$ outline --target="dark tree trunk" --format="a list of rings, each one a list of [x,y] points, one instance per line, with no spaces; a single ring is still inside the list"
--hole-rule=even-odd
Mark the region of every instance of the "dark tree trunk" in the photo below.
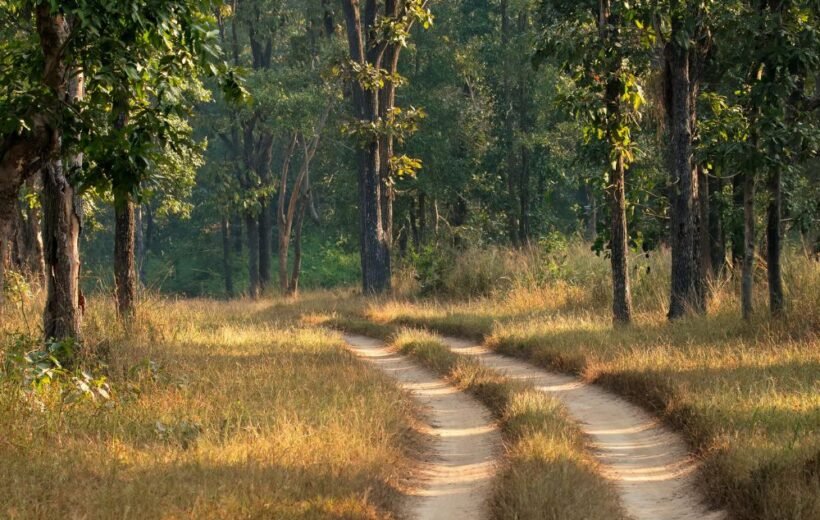
[[[62,340],[67,339],[81,340],[81,296],[79,284],[80,259],[79,250],[79,240],[81,229],[81,211],[78,198],[63,169],[62,163],[58,160],[53,162],[44,169],[43,196],[43,231],[48,295],[44,311],[44,336],[48,339]]]
[[[383,180],[380,172],[381,160],[379,139],[373,136],[358,152],[358,174],[362,278],[363,293],[368,294],[378,294],[388,291],[391,286],[391,269],[389,236],[385,233],[383,225],[381,185]],[[374,45],[366,45],[365,35],[371,34],[372,25],[376,23],[376,0],[367,0],[365,7],[365,22],[363,26],[358,0],[343,0],[342,4],[346,23],[349,48],[352,60],[361,65],[368,64],[377,68],[382,68],[380,49]],[[371,90],[367,90],[355,80],[352,85],[353,93],[353,107],[359,120],[374,123],[379,119],[379,93]]]
[[[257,219],[253,214],[245,214],[245,227],[248,249],[248,278],[249,282],[248,291],[248,296],[253,299],[259,298],[260,292],[259,265],[259,239]]]
[[[6,272],[10,254],[10,240],[7,238],[0,237],[0,315],[2,312],[2,307],[5,302],[5,284]]]
[[[223,275],[226,295],[230,298],[234,296],[234,291],[232,267],[231,234],[230,226],[227,218],[223,216],[221,220],[222,247],[223,251]]]
[[[767,211],[767,265],[769,288],[770,311],[773,316],[781,315],[784,310],[784,300],[781,265],[782,237],[781,229],[782,201],[782,192],[781,171],[780,167],[773,167],[769,175],[768,182],[768,189],[769,201]]]
[[[754,173],[750,171],[743,175],[744,245],[744,251],[742,265],[741,298],[742,317],[746,320],[750,320],[753,312],[753,295],[755,248],[756,237],[754,204],[755,192],[755,184]]]
[[[242,216],[236,215],[231,218],[231,228],[234,254],[241,257],[244,250]]]
[[[130,195],[115,195],[115,233],[114,256],[115,289],[118,313],[122,318],[129,318],[134,315],[137,295],[137,280],[135,264],[135,206]]]
[[[723,207],[721,194],[723,190],[723,180],[718,177],[710,177],[708,180],[708,196],[710,201],[709,208],[710,215],[709,220],[709,252],[711,259],[712,275],[716,277],[720,276],[725,266],[726,260],[726,246],[725,235],[723,225]]]
[[[698,269],[694,258],[695,244],[695,191],[697,183],[693,175],[692,158],[691,97],[691,88],[689,72],[689,51],[676,42],[676,36],[685,33],[680,17],[673,17],[672,38],[666,49],[667,77],[669,92],[667,108],[671,133],[670,139],[672,228],[671,233],[672,257],[672,276],[670,309],[668,315],[670,319],[678,319],[699,308],[695,284]]]

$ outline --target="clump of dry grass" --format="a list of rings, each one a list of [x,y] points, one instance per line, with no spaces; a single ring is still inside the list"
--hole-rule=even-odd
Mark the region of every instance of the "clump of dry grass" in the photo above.
[[[682,430],[703,459],[704,488],[714,502],[728,507],[739,519],[812,519],[820,517],[820,293],[820,264],[791,250],[786,256],[784,269],[789,308],[785,316],[774,320],[765,315],[766,295],[765,276],[759,276],[755,303],[760,311],[750,323],[740,320],[737,283],[729,279],[714,283],[709,314],[671,323],[664,317],[668,292],[668,254],[646,259],[633,278],[637,316],[633,327],[612,328],[609,313],[610,297],[606,261],[577,250],[562,277],[537,285],[522,284],[487,297],[465,302],[396,301],[370,305],[364,313],[375,322],[428,327],[444,333],[486,338],[489,345],[505,353],[525,357],[540,365],[577,374],[604,385],[648,407]]]
[[[68,403],[63,397],[67,383],[53,383],[34,393],[21,380],[15,352],[19,338],[38,333],[13,304],[4,310],[0,331],[0,514],[4,518],[122,518],[133,514],[143,518],[392,518],[400,501],[400,476],[406,469],[406,452],[414,443],[409,422],[415,413],[405,396],[386,379],[345,352],[335,334],[300,324],[298,305],[281,302],[172,301],[152,299],[143,303],[137,321],[126,329],[117,324],[110,301],[92,299],[86,318],[87,343],[105,355],[107,366],[94,369],[108,376],[115,397],[110,401]],[[30,316],[37,317],[38,300],[35,296],[23,303]]]
[[[472,358],[454,353],[435,336],[421,330],[401,329],[394,336],[393,343],[400,351],[413,357],[481,400],[500,420],[507,450],[505,464],[496,480],[491,506],[495,518],[538,519],[602,519],[613,520],[625,517],[612,486],[596,471],[596,465],[586,450],[583,434],[555,399],[525,384],[515,382],[484,366]]]

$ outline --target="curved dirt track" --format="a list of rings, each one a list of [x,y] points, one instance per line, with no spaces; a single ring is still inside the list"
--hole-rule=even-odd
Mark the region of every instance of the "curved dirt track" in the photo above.
[[[488,367],[504,373],[509,377],[529,382],[537,388],[558,398],[592,441],[592,447],[605,476],[615,483],[627,513],[636,520],[689,520],[702,519],[715,520],[727,518],[725,512],[710,510],[696,488],[697,462],[692,459],[682,438],[662,425],[642,409],[617,396],[570,376],[558,374],[537,368],[523,361],[494,353],[490,349],[465,340],[446,337],[442,339],[457,353],[476,356]]]
[[[486,505],[491,489],[491,480],[495,472],[495,457],[501,453],[502,446],[500,433],[488,410],[471,397],[460,391],[429,371],[419,367],[378,340],[356,335],[345,335],[344,339],[355,354],[373,363],[411,393],[426,408],[424,433],[433,439],[433,459],[421,462],[418,483],[411,492],[405,513],[406,518],[425,520],[487,519]]]

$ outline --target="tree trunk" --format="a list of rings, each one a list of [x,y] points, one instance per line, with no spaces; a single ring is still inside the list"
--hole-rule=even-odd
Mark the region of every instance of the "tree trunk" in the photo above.
[[[259,267],[259,239],[257,218],[251,214],[245,214],[245,227],[248,249],[248,278],[249,282],[248,291],[248,296],[253,299],[259,298],[260,292]]]
[[[383,226],[380,165],[381,166],[380,143],[378,137],[372,137],[358,150],[358,174],[362,280],[363,293],[368,294],[377,294],[389,291],[391,284],[391,272],[390,249]],[[342,4],[346,23],[349,47],[352,60],[361,65],[367,64],[381,69],[381,57],[378,49],[373,46],[365,47],[365,34],[371,34],[372,25],[376,23],[376,0],[368,0],[365,7],[366,27],[363,28],[358,0],[343,0]],[[353,106],[358,120],[376,123],[379,117],[379,93],[365,88],[357,81],[353,81]]]
[[[120,317],[128,319],[134,316],[137,294],[137,278],[135,264],[135,206],[129,194],[122,195],[118,194],[115,197],[115,234],[114,257],[115,288],[118,313]]]
[[[5,302],[5,278],[10,248],[10,240],[1,236],[0,237],[0,315],[2,315],[2,308]]]
[[[262,206],[258,222],[259,246],[259,269],[260,293],[263,294],[269,289],[271,280],[272,256],[273,222],[271,213],[270,200],[265,200]]]
[[[297,296],[299,289],[299,284],[301,272],[302,258],[302,232],[307,204],[308,206],[308,202],[305,198],[300,208],[294,224],[294,254],[291,278],[289,283],[287,292],[288,296]]]
[[[744,189],[745,175],[741,174],[737,174],[732,177],[733,199],[733,207],[731,223],[731,228],[729,231],[731,242],[731,257],[733,269],[735,269],[743,264],[745,242],[743,209],[744,205]]]
[[[745,172],[743,182],[744,235],[744,250],[742,266],[741,297],[742,316],[746,320],[750,320],[753,312],[753,289],[756,233],[755,228],[755,213],[754,209],[755,187],[754,172]]]
[[[726,243],[723,225],[723,207],[721,195],[723,190],[723,180],[718,177],[710,177],[708,180],[708,196],[710,201],[709,208],[710,215],[709,220],[709,253],[711,258],[712,276],[717,277],[721,276],[726,263]]]
[[[231,245],[230,227],[227,217],[223,216],[221,222],[222,245],[223,253],[223,273],[226,295],[231,299],[234,295],[233,276],[232,272]]]
[[[769,201],[767,215],[767,266],[769,289],[770,311],[773,316],[780,316],[784,310],[784,299],[781,266],[782,236],[781,232],[782,198],[782,184],[781,179],[782,173],[780,168],[776,166],[770,171],[768,182]]]
[[[673,17],[673,39],[667,46],[666,53],[669,95],[668,113],[671,131],[670,148],[671,169],[672,219],[671,239],[672,249],[671,301],[668,317],[673,320],[683,317],[690,311],[699,308],[695,284],[697,269],[694,256],[695,244],[695,191],[697,184],[693,176],[692,152],[691,103],[689,68],[689,51],[676,42],[676,35],[685,34],[680,17]]]
[[[693,259],[696,264],[697,270],[695,285],[698,308],[702,313],[706,310],[711,277],[713,270],[710,251],[711,247],[710,232],[710,206],[708,177],[703,166],[697,166],[696,171],[697,180],[696,229],[694,253]]]
[[[519,182],[519,243],[523,245],[528,244],[531,236],[530,211],[530,152],[523,143],[521,146],[521,168]]]
[[[43,229],[45,258],[47,267],[46,273],[48,294],[44,312],[44,338],[57,340],[72,339],[78,342],[81,340],[81,321],[79,275],[80,267],[79,240],[81,229],[81,209],[73,187],[66,177],[61,160],[55,160],[44,169],[43,196]]]
[[[135,235],[135,250],[137,283],[138,287],[144,287],[146,282],[145,261],[147,251],[145,241],[143,221],[143,210],[141,205],[135,207],[134,219]]]

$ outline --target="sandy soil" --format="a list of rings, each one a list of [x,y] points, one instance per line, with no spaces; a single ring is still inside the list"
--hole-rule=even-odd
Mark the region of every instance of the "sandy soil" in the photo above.
[[[664,426],[642,409],[600,388],[589,385],[576,378],[537,368],[525,362],[497,354],[475,343],[455,338],[444,338],[450,348],[458,353],[477,356],[488,367],[501,371],[510,377],[530,382],[538,388],[560,399],[591,440],[591,446],[605,476],[615,482],[624,506],[629,515],[637,520],[684,520],[705,519],[714,520],[727,518],[725,512],[709,510],[696,486],[697,462],[690,455],[682,437]]]
[[[479,519],[488,517],[486,507],[496,466],[496,456],[501,454],[502,446],[500,433],[488,410],[473,398],[455,388],[433,373],[416,365],[406,357],[387,347],[380,341],[360,336],[346,335],[345,339],[353,353],[370,361],[409,391],[426,410],[426,427],[423,433],[431,437],[432,459],[419,462],[418,480],[408,498],[405,517],[422,520],[439,520]]]

